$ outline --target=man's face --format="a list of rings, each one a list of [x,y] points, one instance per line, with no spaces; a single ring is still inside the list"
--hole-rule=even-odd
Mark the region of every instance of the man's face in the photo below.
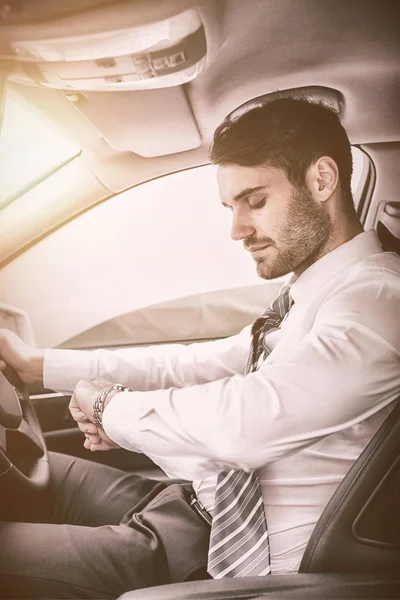
[[[313,198],[308,188],[295,189],[282,170],[266,166],[252,167],[245,167],[233,164],[219,166],[218,180],[221,202],[232,211],[232,225],[231,236],[233,240],[242,240],[245,248],[250,251],[256,263],[258,275],[266,280],[282,276],[293,271],[298,275],[325,253],[324,249],[332,232],[332,225],[329,215]]]

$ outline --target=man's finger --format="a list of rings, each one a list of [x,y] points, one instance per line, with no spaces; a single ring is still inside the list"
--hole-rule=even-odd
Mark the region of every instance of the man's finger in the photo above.
[[[86,439],[90,441],[91,444],[95,444],[96,445],[100,443],[101,441],[101,440],[98,434],[85,433],[85,435]]]
[[[106,451],[110,450],[110,448],[105,442],[101,441],[100,442],[99,444],[91,444],[90,449],[92,452],[97,451]]]
[[[98,434],[98,429],[96,425],[87,420],[86,422],[78,422],[78,426],[81,432],[86,433],[94,434]]]
[[[76,408],[70,408],[70,412],[72,417],[76,422],[85,423],[90,423],[89,419],[88,418],[84,412],[80,409]]]
[[[84,448],[93,452],[98,451],[105,451],[110,449],[108,445],[103,441],[101,439],[100,443],[96,444],[92,444],[89,439],[85,439],[84,444]]]

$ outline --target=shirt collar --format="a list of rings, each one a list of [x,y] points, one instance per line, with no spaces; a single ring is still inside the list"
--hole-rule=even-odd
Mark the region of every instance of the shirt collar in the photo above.
[[[322,257],[302,273],[296,280],[294,276],[287,283],[293,282],[291,286],[291,296],[296,304],[300,303],[304,300],[310,299],[314,293],[320,290],[322,285],[343,269],[353,263],[364,259],[373,254],[381,253],[382,249],[375,230],[370,230],[359,234],[347,242],[344,243]]]

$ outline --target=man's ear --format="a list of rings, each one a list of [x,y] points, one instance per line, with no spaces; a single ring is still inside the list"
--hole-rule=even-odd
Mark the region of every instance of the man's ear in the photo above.
[[[339,181],[339,174],[336,162],[330,157],[325,156],[320,158],[308,168],[306,179],[310,190],[315,199],[320,202],[324,202],[330,198],[337,188]]]

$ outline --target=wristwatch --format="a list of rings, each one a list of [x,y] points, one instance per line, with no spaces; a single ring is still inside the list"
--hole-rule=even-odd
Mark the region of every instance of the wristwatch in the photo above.
[[[104,388],[99,392],[93,405],[93,423],[103,431],[104,429],[102,420],[105,403],[108,398],[109,394],[113,393],[124,392],[132,392],[134,389],[118,384],[114,384]]]

